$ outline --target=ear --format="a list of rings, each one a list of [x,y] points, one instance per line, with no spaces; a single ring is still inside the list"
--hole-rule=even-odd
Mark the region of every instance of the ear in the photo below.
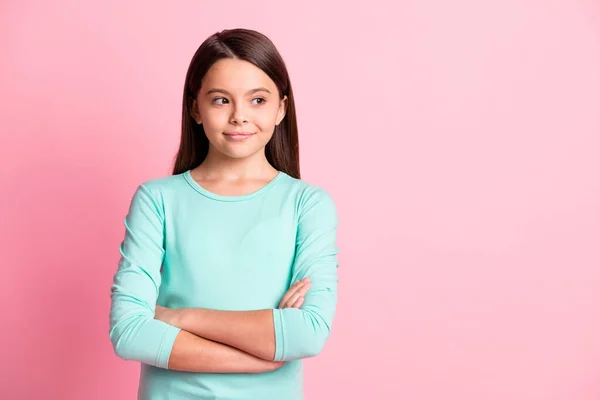
[[[288,100],[286,95],[280,102],[279,108],[275,125],[279,125],[284,118],[286,114],[288,104]]]
[[[196,99],[194,99],[191,105],[191,113],[192,117],[196,122],[197,124],[201,124],[202,122],[199,112],[198,105]]]

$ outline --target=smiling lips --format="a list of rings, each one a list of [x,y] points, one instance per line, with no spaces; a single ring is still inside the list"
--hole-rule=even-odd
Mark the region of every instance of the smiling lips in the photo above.
[[[231,132],[229,133],[224,133],[227,138],[232,140],[236,140],[237,141],[246,139],[252,136],[253,134],[254,133],[246,132]]]

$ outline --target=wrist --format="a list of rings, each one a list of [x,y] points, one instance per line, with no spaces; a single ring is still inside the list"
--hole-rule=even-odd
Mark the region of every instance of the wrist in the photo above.
[[[189,308],[179,308],[181,309],[176,309],[173,316],[173,324],[178,327],[184,330],[188,330]]]
[[[184,330],[188,331],[198,336],[202,336],[202,331],[200,322],[204,320],[203,313],[204,309],[200,308],[182,308],[178,309],[175,317],[177,326]]]

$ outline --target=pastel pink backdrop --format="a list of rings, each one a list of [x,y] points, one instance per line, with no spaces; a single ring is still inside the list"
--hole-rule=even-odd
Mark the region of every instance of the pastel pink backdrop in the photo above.
[[[117,359],[108,340],[109,287],[118,262],[118,247],[124,233],[123,219],[137,183],[168,174],[178,144],[182,86],[190,57],[207,36],[226,27],[255,28],[270,36],[283,54],[293,80],[300,126],[303,179],[328,189],[339,206],[340,304],[331,339],[321,355],[306,362],[306,399],[589,400],[600,399],[600,5],[595,1],[553,0],[442,1],[284,2],[114,1],[97,2],[63,1],[4,1],[0,7],[1,70],[1,188],[2,306],[0,397],[4,399],[134,399],[137,386],[138,364]]]

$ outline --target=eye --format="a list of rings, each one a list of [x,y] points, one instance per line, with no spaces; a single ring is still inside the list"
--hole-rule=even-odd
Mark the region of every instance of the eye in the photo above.
[[[253,103],[256,104],[264,104],[266,101],[266,99],[262,97],[256,97],[258,98],[254,98],[253,101],[258,100],[260,101],[257,103]]]
[[[222,105],[228,102],[228,100],[226,98],[222,97],[217,97],[212,100],[213,103],[218,105]]]

